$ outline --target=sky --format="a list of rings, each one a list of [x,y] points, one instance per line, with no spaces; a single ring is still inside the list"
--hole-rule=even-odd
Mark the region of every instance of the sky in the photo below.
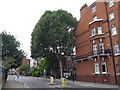
[[[21,43],[21,49],[22,49],[27,53],[27,57],[30,57],[31,53],[30,51],[31,41],[31,34],[35,26],[39,19],[40,19],[41,15],[43,15],[46,10],[52,10],[50,11],[62,9],[67,11],[73,15],[73,17],[76,17],[78,21],[80,18],[80,10],[81,6],[85,4],[86,2],[89,5],[93,3],[96,0],[0,0],[0,32],[5,30],[5,31],[9,33],[9,32],[17,38]]]

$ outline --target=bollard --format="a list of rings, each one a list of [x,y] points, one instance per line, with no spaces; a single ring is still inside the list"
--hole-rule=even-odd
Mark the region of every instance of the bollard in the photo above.
[[[67,81],[66,78],[62,78],[62,86],[66,86],[67,83],[65,82]]]
[[[53,77],[50,77],[50,84],[53,84]]]

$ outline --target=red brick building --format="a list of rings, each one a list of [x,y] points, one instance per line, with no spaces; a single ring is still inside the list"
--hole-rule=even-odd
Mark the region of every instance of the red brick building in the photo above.
[[[89,6],[86,5],[86,4],[81,7],[80,12],[81,16],[77,29],[75,33],[76,41],[76,70],[77,80],[79,81],[92,82],[96,82],[112,84],[120,84],[120,49],[119,51],[120,45],[120,2],[113,2],[112,0],[108,2],[95,2]]]
[[[25,57],[23,57],[22,62],[22,64],[29,64],[30,66],[30,59],[28,59]]]

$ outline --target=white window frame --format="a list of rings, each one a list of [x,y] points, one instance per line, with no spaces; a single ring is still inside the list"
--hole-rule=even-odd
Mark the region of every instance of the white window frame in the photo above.
[[[117,30],[115,26],[114,25],[111,29],[112,33],[112,37],[113,36],[117,34]]]
[[[120,52],[118,44],[115,44],[114,47],[114,51],[115,55],[120,54]]]
[[[96,12],[96,6],[95,4],[92,8],[92,13]]]
[[[91,30],[92,36],[95,36],[96,34],[96,28],[92,28]]]
[[[93,55],[97,55],[98,50],[97,45],[98,44],[93,44]],[[96,48],[96,49],[95,50],[95,48]]]
[[[104,54],[104,43],[99,43],[100,50],[100,54]],[[102,49],[101,47],[102,45]]]
[[[109,4],[109,8],[110,7],[114,6],[114,1],[112,0],[110,0]]]
[[[95,74],[99,74],[100,72],[99,67],[99,63],[95,62],[94,65]]]
[[[97,19],[97,16],[94,16],[93,19],[93,21]]]
[[[102,73],[107,73],[107,71],[106,62],[101,62]],[[103,72],[103,68],[102,65],[105,65],[105,72]]]
[[[113,12],[109,14],[109,20],[113,20],[115,17],[114,13]]]
[[[102,31],[102,27],[100,26],[97,27],[98,34],[103,34]]]

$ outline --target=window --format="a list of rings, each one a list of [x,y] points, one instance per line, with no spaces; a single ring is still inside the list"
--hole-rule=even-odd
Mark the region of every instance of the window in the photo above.
[[[102,69],[102,73],[107,73],[106,66],[106,62],[101,62]]]
[[[98,28],[97,26],[98,34],[102,34],[102,29],[100,25]]]
[[[94,63],[95,73],[99,73],[99,64],[98,63]]]
[[[96,12],[96,6],[93,6],[92,9],[92,13]]]
[[[115,44],[114,47],[114,52],[115,54],[119,54],[120,52],[119,53],[119,48],[118,44]]]
[[[103,43],[99,43],[100,49],[100,54],[104,54],[104,44]]]
[[[94,16],[93,19],[93,21],[97,19],[97,16]]]
[[[93,55],[97,55],[97,44],[94,44],[93,47]]]
[[[109,3],[109,7],[112,7],[114,4],[113,0],[111,0]]]
[[[109,20],[111,20],[115,18],[114,13],[110,13],[109,16]]]
[[[92,36],[96,35],[96,29],[94,28],[90,31],[92,32]]]
[[[117,34],[116,27],[115,26],[111,28],[112,32],[112,36],[113,36]]]

